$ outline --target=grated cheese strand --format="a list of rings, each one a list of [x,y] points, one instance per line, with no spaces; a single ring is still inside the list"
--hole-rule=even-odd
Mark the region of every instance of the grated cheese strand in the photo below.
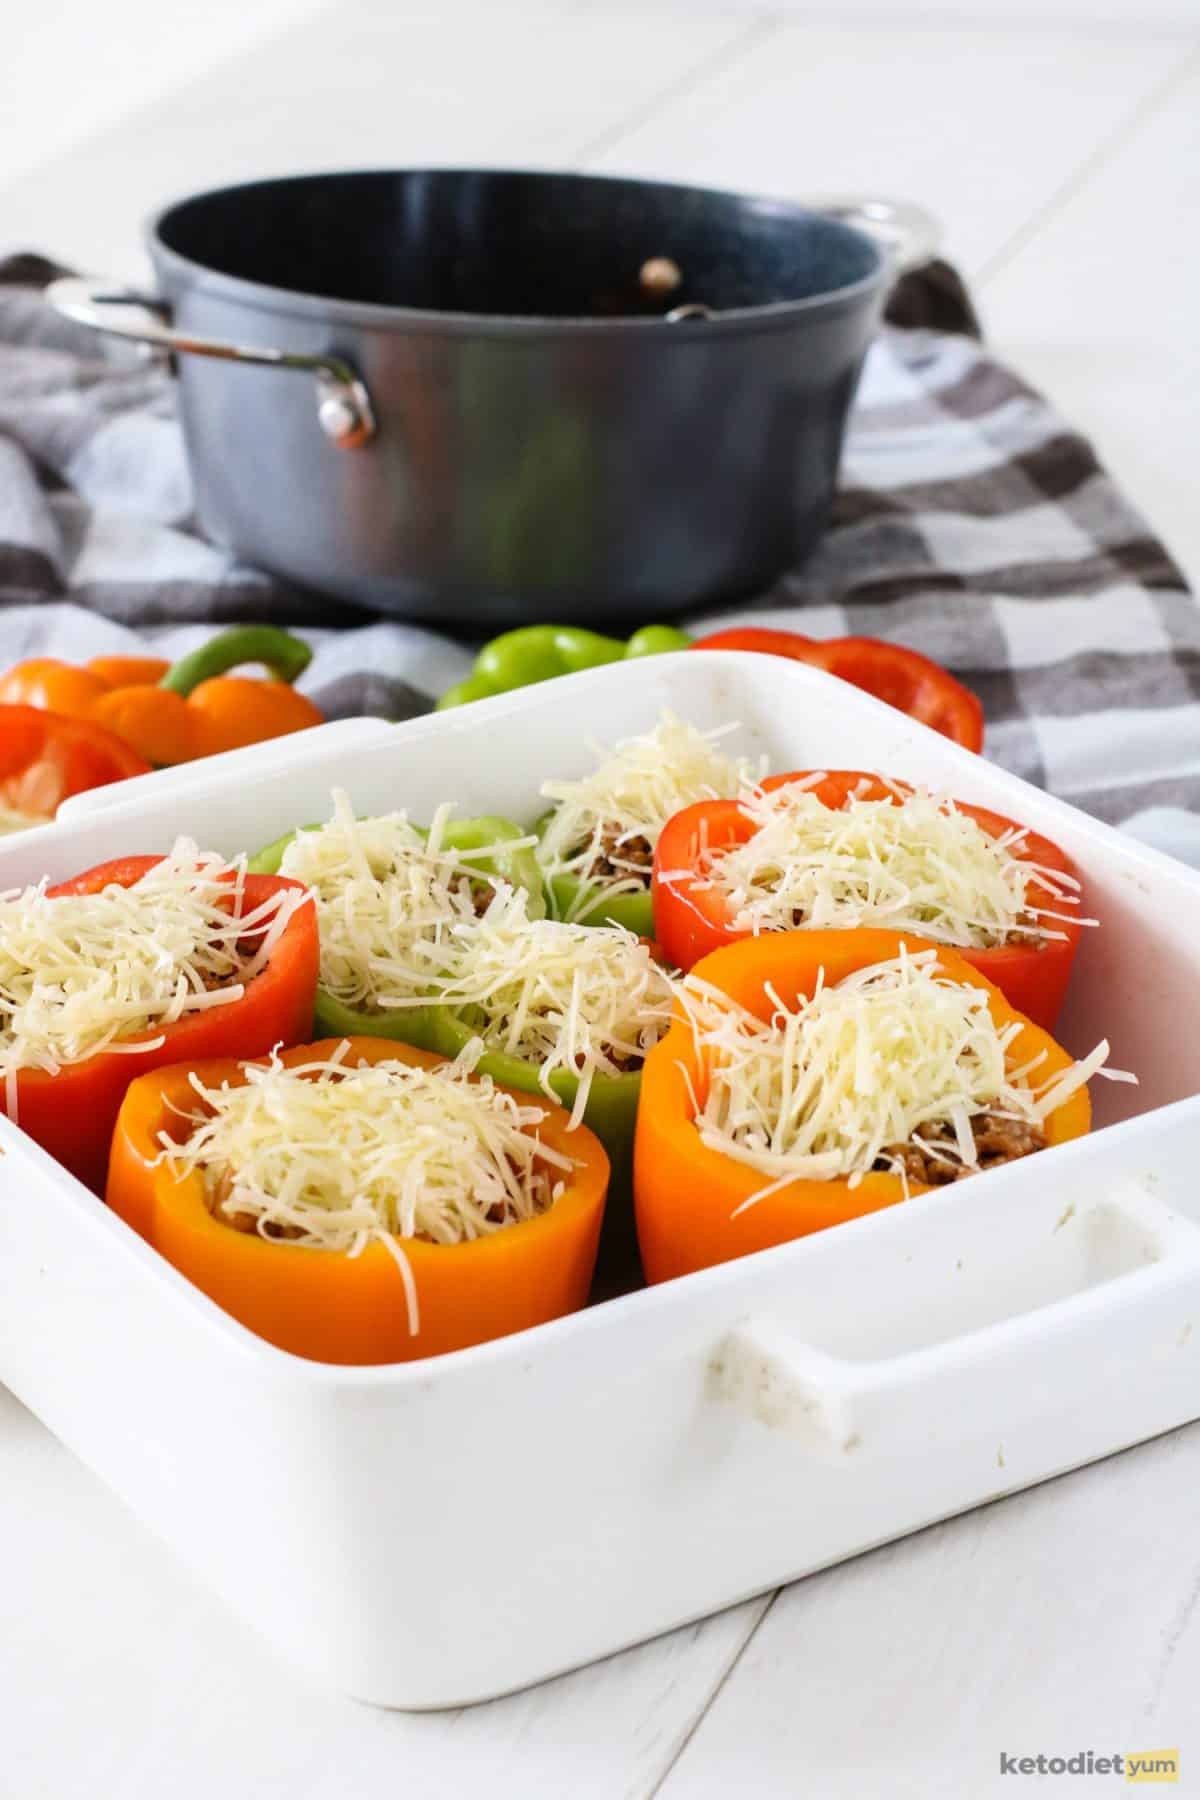
[[[769,791],[756,790],[742,797],[741,809],[755,826],[754,835],[742,844],[713,852],[703,861],[699,886],[717,890],[729,902],[735,929],[757,933],[767,930],[881,927],[963,947],[985,948],[1016,940],[1029,942],[1061,937],[1062,907],[1079,907],[1079,884],[1065,872],[1046,868],[1017,854],[1026,833],[1015,830],[995,838],[946,798],[919,788],[896,802],[850,797],[843,808],[827,808],[808,788],[819,776]],[[687,872],[667,871],[660,879],[668,886]]]
[[[277,1059],[247,1068],[245,1085],[209,1088],[192,1075],[199,1106],[182,1121],[192,1129],[181,1142],[178,1130],[160,1133],[161,1157],[178,1178],[200,1171],[214,1216],[273,1241],[286,1240],[301,1248],[358,1255],[370,1242],[383,1241],[399,1265],[411,1335],[420,1331],[417,1289],[402,1242],[413,1239],[448,1245],[479,1239],[550,1209],[576,1164],[536,1135],[546,1111],[538,1103],[521,1104],[486,1077],[471,1078],[472,1055],[427,1069],[392,1059],[350,1066],[345,1042],[331,1057],[287,1068]]]
[[[16,1119],[17,1071],[36,1068],[51,1073],[103,1051],[137,1052],[146,1046],[145,1033],[174,1023],[191,1012],[235,1003],[268,958],[298,906],[310,903],[307,895],[285,888],[255,909],[241,912],[245,860],[232,864],[181,837],[167,856],[129,888],[113,884],[96,894],[49,896],[42,885],[0,895],[0,1062],[9,1116]]]
[[[856,972],[832,988],[822,984],[792,1012],[776,1000],[771,1020],[765,1023],[704,982],[689,975],[679,987],[709,1079],[703,1104],[695,1109],[695,1125],[705,1145],[761,1171],[770,1181],[745,1206],[795,1179],[847,1179],[854,1187],[890,1148],[912,1142],[934,1153],[919,1135],[926,1126],[950,1126],[955,1142],[936,1144],[936,1156],[970,1167],[979,1166],[970,1116],[985,1111],[1037,1127],[1096,1072],[1108,1057],[1108,1043],[1040,1087],[1028,1080],[1041,1057],[1021,1068],[1011,1067],[1010,1051],[1022,1028],[1018,1020],[999,1029],[989,1012],[987,991],[951,980],[938,970],[936,950],[909,953]]]
[[[413,1004],[422,997],[440,968],[442,945],[454,920],[474,917],[476,882],[498,882],[470,860],[489,855],[493,845],[469,852],[446,850],[443,837],[453,808],[439,808],[425,838],[403,811],[357,820],[347,794],[335,789],[332,819],[315,830],[298,832],[284,851],[279,871],[306,884],[314,894],[321,944],[320,983],[340,1003],[370,1012]]]
[[[542,1065],[541,1086],[552,1096],[551,1075],[562,1069],[580,1077],[572,1114],[573,1125],[581,1121],[594,1075],[616,1075],[639,1063],[670,1022],[673,985],[640,938],[616,925],[592,928],[567,922],[529,918],[525,891],[501,887],[483,916],[452,923],[443,946],[444,963],[437,1000],[466,1012],[486,1046]]]
[[[542,834],[537,855],[548,878],[567,875],[604,888],[607,893],[642,891],[647,884],[646,846],[652,853],[666,820],[684,807],[702,800],[733,797],[765,772],[765,762],[725,755],[716,745],[736,724],[703,733],[666,710],[652,732],[624,740],[608,753],[600,746],[592,746],[602,761],[592,773],[576,781],[553,780],[543,783],[540,794],[557,804]],[[577,903],[580,910],[588,904],[586,892]]]

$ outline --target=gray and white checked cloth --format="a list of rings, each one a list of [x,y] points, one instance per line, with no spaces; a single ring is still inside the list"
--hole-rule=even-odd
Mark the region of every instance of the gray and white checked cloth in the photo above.
[[[690,621],[706,628],[738,620],[791,627],[820,638],[853,632],[906,642],[946,664],[982,696],[987,715],[987,754],[1015,773],[1200,864],[1200,617],[1169,554],[1099,465],[1091,448],[1040,397],[963,332],[890,327],[870,351],[851,424],[833,523],[814,556],[752,605]],[[412,717],[470,668],[471,648],[425,628],[377,621],[240,565],[200,537],[191,519],[191,489],[168,374],[50,314],[39,294],[51,266],[27,257],[0,266],[0,667],[38,653],[80,658],[148,643],[173,656],[203,638],[211,623],[270,618],[299,627],[317,650],[303,684],[332,717],[364,711]]]

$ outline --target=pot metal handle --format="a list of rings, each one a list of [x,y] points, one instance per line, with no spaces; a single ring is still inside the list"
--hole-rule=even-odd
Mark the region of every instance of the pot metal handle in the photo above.
[[[809,203],[813,209],[861,231],[876,241],[890,257],[893,274],[897,277],[927,264],[937,255],[943,233],[940,221],[927,210],[913,203],[870,197],[837,197]]]
[[[943,233],[941,223],[932,213],[913,203],[866,197],[841,197],[804,202],[809,209],[855,228],[874,240],[887,256],[893,280],[932,261],[938,251]],[[666,322],[674,324],[696,319],[703,320],[716,316],[712,309],[702,303],[687,303],[676,306],[663,315]]]
[[[306,373],[315,378],[318,422],[323,433],[340,449],[355,449],[367,443],[375,434],[376,422],[368,390],[352,365],[341,357],[242,346],[225,341],[193,337],[172,328],[159,315],[166,309],[160,300],[85,278],[63,277],[49,284],[44,295],[48,303],[64,316],[95,331],[177,354],[188,354]]]

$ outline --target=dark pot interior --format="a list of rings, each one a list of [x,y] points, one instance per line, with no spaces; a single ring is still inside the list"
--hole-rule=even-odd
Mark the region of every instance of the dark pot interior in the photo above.
[[[652,314],[688,302],[721,311],[808,300],[855,286],[877,275],[880,253],[869,240],[844,225],[794,206],[695,188],[564,175],[439,170],[334,174],[255,183],[190,198],[164,213],[156,227],[161,244],[196,265],[261,285],[327,299],[454,314],[542,318],[598,318]],[[668,294],[648,295],[638,280],[645,261],[670,257],[683,278]]]

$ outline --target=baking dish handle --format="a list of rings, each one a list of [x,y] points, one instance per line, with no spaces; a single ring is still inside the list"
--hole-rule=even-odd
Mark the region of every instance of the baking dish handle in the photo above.
[[[877,242],[889,257],[893,276],[897,277],[928,264],[937,254],[943,234],[941,223],[933,214],[916,204],[879,198],[847,196],[824,199],[813,203],[814,210],[857,229]]]
[[[1200,1272],[1200,1228],[1145,1194],[1132,1191],[1083,1209],[1072,1221],[1077,1229],[1094,1234],[1093,1276],[1078,1291],[999,1320],[889,1356],[855,1359],[822,1351],[775,1317],[750,1318],[729,1332],[709,1364],[709,1394],[801,1444],[822,1460],[919,1455],[985,1438],[1003,1468],[1005,1439],[1017,1446],[1032,1416],[1051,1407],[1083,1405],[1114,1378],[1127,1381],[1163,1356],[1172,1293],[1194,1293]],[[1193,1336],[1188,1328],[1169,1341],[1185,1344]]]
[[[94,331],[176,354],[190,354],[309,374],[315,378],[317,419],[321,429],[335,446],[342,449],[360,448],[373,437],[376,427],[372,404],[365,384],[351,364],[343,357],[247,347],[221,340],[194,337],[171,327],[162,316],[166,310],[163,301],[90,279],[64,276],[51,283],[44,292],[47,302],[62,315]]]

